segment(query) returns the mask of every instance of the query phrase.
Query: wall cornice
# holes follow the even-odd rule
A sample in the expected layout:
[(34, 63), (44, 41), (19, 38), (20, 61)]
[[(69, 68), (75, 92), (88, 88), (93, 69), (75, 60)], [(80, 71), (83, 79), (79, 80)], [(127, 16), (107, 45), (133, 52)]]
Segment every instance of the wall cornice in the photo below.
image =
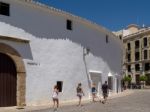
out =
[(24, 43), (29, 43), (29, 40), (19, 38), (7, 36), (0, 35), (0, 39), (4, 40), (13, 41)]
[(124, 43), (125, 42), (129, 40), (134, 40), (134, 39), (139, 37), (140, 38), (148, 34), (150, 34), (150, 28), (149, 28), (142, 30), (136, 33), (131, 34), (124, 37), (123, 38)]

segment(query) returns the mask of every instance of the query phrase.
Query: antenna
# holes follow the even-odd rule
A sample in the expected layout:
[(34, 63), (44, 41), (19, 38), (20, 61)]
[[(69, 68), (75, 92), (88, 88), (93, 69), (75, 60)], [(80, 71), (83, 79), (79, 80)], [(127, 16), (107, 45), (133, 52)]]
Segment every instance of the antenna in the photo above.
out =
[(139, 25), (139, 16), (137, 16), (136, 24)]
[(145, 24), (143, 24), (142, 26), (144, 29), (145, 25)]

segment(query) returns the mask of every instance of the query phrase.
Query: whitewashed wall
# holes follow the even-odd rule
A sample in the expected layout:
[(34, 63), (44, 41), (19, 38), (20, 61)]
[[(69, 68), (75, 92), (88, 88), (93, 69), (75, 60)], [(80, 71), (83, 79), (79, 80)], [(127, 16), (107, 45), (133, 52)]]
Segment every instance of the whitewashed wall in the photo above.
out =
[[(37, 105), (44, 104), (48, 103), (51, 99), (52, 89), (56, 81), (63, 81), (63, 91), (60, 95), (60, 100), (71, 100), (76, 98), (76, 87), (79, 82), (83, 83), (84, 90), (86, 94), (86, 98), (88, 98), (88, 87), (86, 74), (84, 65), (83, 60), (83, 47), (89, 47), (91, 52), (89, 56), (86, 56), (87, 66), (88, 70), (93, 70), (102, 71), (103, 75), (103, 82), (107, 80), (107, 76), (110, 71), (113, 74), (120, 74), (121, 70), (121, 65), (122, 53), (120, 41), (113, 35), (107, 31), (101, 30), (103, 31), (98, 30), (95, 26), (87, 24), (74, 18), (71, 16), (66, 17), (66, 16), (51, 12), (42, 8), (37, 8), (37, 6), (31, 5), (27, 3), (19, 2), (16, 0), (0, 0), (10, 3), (10, 17), (0, 15), (0, 19), (1, 23), (0, 27), (4, 32), (0, 32), (4, 35), (22, 37), (30, 40), (30, 44), (32, 53), (32, 58), (23, 57), (25, 64), (27, 72), (26, 83), (26, 102), (28, 106), (33, 104)], [(71, 31), (66, 30), (66, 19), (69, 19), (73, 20), (73, 30)], [(106, 34), (109, 35), (109, 43), (106, 43), (105, 40)], [(21, 55), (24, 50), (22, 49)], [(7, 32), (9, 28), (9, 34)], [(16, 48), (17, 51), (20, 48)], [(8, 25), (4, 23), (10, 24)], [(5, 28), (7, 31), (3, 29)]]

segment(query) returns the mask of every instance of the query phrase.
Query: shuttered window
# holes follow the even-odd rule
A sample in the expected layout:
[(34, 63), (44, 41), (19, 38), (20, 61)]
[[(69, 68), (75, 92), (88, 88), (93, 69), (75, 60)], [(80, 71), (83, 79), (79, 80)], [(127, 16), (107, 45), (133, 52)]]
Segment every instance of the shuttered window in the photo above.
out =
[(66, 22), (66, 26), (67, 30), (72, 30), (72, 21), (71, 20), (67, 20)]
[(1, 15), (10, 16), (10, 5), (6, 3), (0, 2), (0, 13)]

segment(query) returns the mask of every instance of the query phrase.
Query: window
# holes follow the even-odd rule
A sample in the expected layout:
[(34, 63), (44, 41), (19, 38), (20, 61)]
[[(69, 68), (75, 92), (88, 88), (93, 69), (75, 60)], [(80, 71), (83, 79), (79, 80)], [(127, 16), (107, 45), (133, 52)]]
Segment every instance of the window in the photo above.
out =
[(135, 43), (135, 49), (138, 49), (140, 45), (140, 44), (139, 40), (136, 40)]
[(2, 15), (9, 16), (10, 15), (9, 8), (10, 7), (9, 4), (1, 2), (0, 3), (0, 14)]
[(57, 85), (59, 92), (62, 92), (63, 82), (61, 81), (57, 81)]
[(144, 47), (147, 47), (147, 40), (146, 36), (143, 40), (143, 43)]
[(150, 69), (150, 63), (145, 63), (145, 71), (149, 71)]
[(148, 59), (150, 59), (150, 50), (148, 50), (148, 55), (149, 53)]
[(144, 59), (147, 59), (148, 57), (148, 55), (147, 50), (144, 50)]
[(131, 54), (126, 55), (128, 56), (128, 62), (132, 61), (131, 60)]
[(131, 78), (131, 75), (129, 75), (127, 76)]
[(113, 79), (110, 75), (108, 78), (108, 86), (111, 91), (113, 88)]
[(139, 61), (140, 57), (140, 53), (139, 52), (135, 52), (135, 61)]
[(135, 66), (135, 70), (138, 71), (140, 71), (140, 64), (136, 64)]
[(72, 21), (71, 20), (67, 20), (66, 26), (67, 30), (72, 30)]
[(128, 72), (131, 72), (131, 65), (128, 65)]
[(131, 51), (131, 46), (129, 42), (127, 45), (129, 51), (130, 49)]
[(107, 34), (106, 37), (106, 43), (110, 42), (108, 40), (108, 38), (109, 38)]
[(138, 86), (140, 83), (140, 75), (136, 74), (138, 75), (135, 75), (136, 83)]
[(122, 35), (119, 35), (120, 40), (122, 40)]

